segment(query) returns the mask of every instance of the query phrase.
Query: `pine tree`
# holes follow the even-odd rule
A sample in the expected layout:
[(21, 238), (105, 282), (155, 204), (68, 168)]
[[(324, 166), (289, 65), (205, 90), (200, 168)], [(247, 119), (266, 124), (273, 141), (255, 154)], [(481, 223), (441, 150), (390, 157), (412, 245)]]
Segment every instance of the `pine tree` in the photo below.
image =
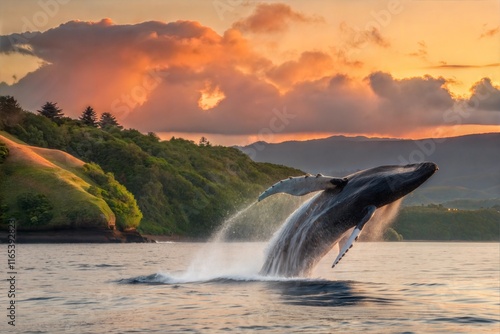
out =
[(50, 102), (46, 102), (42, 107), (41, 110), (37, 110), (40, 114), (54, 121), (60, 120), (64, 115), (61, 111), (63, 110), (57, 107), (57, 103)]
[(119, 124), (115, 117), (110, 113), (108, 112), (106, 112), (102, 114), (99, 121), (99, 126), (103, 129), (107, 129), (112, 127), (116, 127), (121, 129), (124, 128), (120, 125)]
[(98, 126), (97, 115), (93, 108), (89, 105), (82, 113), (79, 119), (84, 125), (96, 127)]
[(20, 120), (22, 116), (22, 109), (17, 101), (14, 97), (10, 96), (0, 96), (0, 130), (6, 128), (15, 126)]

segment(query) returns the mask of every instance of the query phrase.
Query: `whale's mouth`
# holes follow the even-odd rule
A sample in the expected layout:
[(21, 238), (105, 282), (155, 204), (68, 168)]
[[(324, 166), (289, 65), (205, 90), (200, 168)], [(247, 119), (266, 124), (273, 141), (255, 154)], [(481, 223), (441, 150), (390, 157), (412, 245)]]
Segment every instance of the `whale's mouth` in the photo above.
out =
[(416, 165), (418, 168), (428, 172), (432, 174), (431, 175), (436, 172), (439, 168), (436, 163), (430, 162), (422, 162), (424, 163), (416, 164)]
[[(430, 162), (423, 162), (423, 163), (415, 165), (415, 169), (413, 175), (409, 175), (408, 180), (408, 184), (409, 182), (412, 191), (418, 187), (422, 184), (436, 172), (439, 168), (436, 163)], [(413, 185), (413, 183), (417, 183)]]

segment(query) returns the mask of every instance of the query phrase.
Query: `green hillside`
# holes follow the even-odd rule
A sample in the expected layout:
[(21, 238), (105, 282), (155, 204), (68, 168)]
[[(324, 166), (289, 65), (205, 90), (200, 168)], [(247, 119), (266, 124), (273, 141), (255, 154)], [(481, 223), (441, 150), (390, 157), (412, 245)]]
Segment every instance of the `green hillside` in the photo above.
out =
[[(124, 186), (132, 193), (143, 216), (138, 228), (142, 233), (173, 235), (207, 236), (226, 218), (243, 206), (255, 200), (261, 191), (277, 180), (304, 173), (296, 169), (265, 163), (256, 163), (237, 149), (219, 146), (213, 146), (206, 140), (199, 144), (183, 139), (173, 138), (167, 141), (161, 141), (154, 133), (144, 134), (132, 129), (124, 130), (117, 124), (100, 128), (93, 125), (86, 125), (82, 121), (61, 117), (53, 119), (21, 110), (14, 100), (3, 109), (9, 109), (10, 122), (3, 122), (4, 131), (31, 145), (47, 148), (62, 150), (90, 164), (89, 179), (98, 185), (100, 177), (94, 178), (93, 171), (100, 168), (114, 181)], [(89, 187), (87, 192), (104, 198), (109, 191), (101, 192)], [(109, 205), (114, 212), (121, 207)], [(121, 198), (120, 191), (115, 192), (115, 198)], [(117, 214), (117, 224), (121, 215)]]

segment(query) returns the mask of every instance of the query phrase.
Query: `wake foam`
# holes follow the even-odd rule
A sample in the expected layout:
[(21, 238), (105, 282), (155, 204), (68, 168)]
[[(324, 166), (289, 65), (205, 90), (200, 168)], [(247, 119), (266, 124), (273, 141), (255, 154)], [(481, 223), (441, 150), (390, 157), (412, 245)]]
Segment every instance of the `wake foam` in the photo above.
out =
[(226, 285), (244, 285), (259, 284), (258, 291), (265, 291), (279, 299), (284, 304), (305, 306), (322, 307), (341, 307), (363, 304), (369, 304), (383, 306), (397, 302), (397, 300), (385, 297), (379, 297), (379, 294), (373, 295), (370, 290), (380, 290), (379, 283), (372, 283), (349, 281), (333, 281), (322, 279), (300, 278), (278, 277), (254, 275), (255, 276), (223, 276), (204, 281), (191, 281), (184, 278), (163, 273), (158, 273), (146, 276), (141, 276), (119, 280), (118, 284), (170, 285), (174, 289), (189, 285), (191, 290), (193, 284), (198, 286), (197, 291), (205, 291), (202, 286), (209, 285), (214, 285), (209, 288), (211, 292), (215, 285), (224, 291)]
[(302, 282), (306, 284), (324, 284), (330, 282), (330, 281), (322, 279), (279, 277), (267, 276), (257, 275), (259, 274), (245, 276), (241, 275), (237, 275), (219, 276), (201, 280), (187, 277), (183, 274), (179, 275), (171, 275), (167, 273), (156, 273), (150, 275), (121, 279), (115, 282), (122, 284), (140, 284), (151, 285), (166, 284), (164, 285), (188, 284), (192, 283), (196, 284), (213, 283), (240, 283), (263, 282), (277, 282), (275, 283), (284, 282)]

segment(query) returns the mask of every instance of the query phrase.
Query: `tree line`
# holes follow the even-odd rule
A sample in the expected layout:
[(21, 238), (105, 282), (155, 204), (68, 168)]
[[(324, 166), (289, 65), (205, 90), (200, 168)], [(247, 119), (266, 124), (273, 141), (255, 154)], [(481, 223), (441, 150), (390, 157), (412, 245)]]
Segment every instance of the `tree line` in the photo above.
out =
[[(118, 122), (115, 116), (108, 112), (103, 112), (98, 120), (97, 114), (91, 106), (87, 106), (78, 119), (86, 126), (100, 127), (100, 128), (104, 129), (112, 127), (123, 128)], [(61, 121), (64, 116), (64, 114), (61, 109), (57, 106), (57, 103), (51, 102), (46, 102), (37, 112), (41, 115), (57, 123)], [(6, 97), (9, 98), (13, 97)]]

